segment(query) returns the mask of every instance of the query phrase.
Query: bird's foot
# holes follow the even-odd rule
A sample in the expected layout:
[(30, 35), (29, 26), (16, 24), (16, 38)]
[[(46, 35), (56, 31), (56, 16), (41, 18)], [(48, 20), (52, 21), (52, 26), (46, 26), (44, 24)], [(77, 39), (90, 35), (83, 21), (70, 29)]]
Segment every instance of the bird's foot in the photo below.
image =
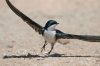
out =
[(44, 56), (46, 57), (50, 56), (50, 53), (48, 52), (46, 52)]
[(46, 53), (46, 56), (49, 56), (51, 52), (47, 52), (49, 53)]

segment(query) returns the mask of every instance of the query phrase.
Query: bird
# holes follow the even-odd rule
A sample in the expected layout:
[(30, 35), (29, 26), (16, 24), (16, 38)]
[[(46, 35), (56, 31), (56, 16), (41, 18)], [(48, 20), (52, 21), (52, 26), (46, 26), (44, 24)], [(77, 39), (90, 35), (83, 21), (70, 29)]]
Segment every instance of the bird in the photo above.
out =
[[(59, 23), (57, 21), (53, 20), (48, 20), (44, 27), (40, 25), (34, 21), (24, 14), (14, 6), (12, 4), (9, 0), (6, 0), (6, 2), (12, 11), (17, 15), (25, 22), (37, 32), (38, 32), (39, 35), (42, 35), (43, 39), (44, 37), (45, 42), (42, 48), (41, 47), (41, 52), (45, 50), (45, 48), (48, 43), (51, 44), (51, 48), (49, 52), (47, 54), (49, 55), (52, 51), (56, 42), (58, 42), (59, 39), (74, 39), (90, 42), (100, 42), (100, 36), (96, 35), (97, 36), (93, 35), (81, 35), (66, 33), (64, 32), (55, 28)], [(68, 40), (67, 43), (69, 43)]]

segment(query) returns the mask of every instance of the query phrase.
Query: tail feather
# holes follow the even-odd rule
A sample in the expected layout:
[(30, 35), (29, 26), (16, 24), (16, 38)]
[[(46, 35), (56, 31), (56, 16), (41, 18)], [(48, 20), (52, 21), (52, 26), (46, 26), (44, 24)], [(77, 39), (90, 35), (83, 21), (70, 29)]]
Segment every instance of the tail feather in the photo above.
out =
[(67, 34), (66, 37), (68, 39), (77, 39), (85, 41), (94, 42), (100, 42), (100, 36), (96, 36), (88, 35), (79, 35)]

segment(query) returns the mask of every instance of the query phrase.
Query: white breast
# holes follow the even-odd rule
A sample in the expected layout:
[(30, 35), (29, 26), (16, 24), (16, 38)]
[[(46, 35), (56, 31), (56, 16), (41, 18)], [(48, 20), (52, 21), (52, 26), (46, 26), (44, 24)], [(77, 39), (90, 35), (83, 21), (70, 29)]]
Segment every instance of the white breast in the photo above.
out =
[(55, 39), (56, 31), (51, 31), (45, 30), (44, 33), (44, 38), (47, 42), (51, 43), (55, 43), (56, 37)]

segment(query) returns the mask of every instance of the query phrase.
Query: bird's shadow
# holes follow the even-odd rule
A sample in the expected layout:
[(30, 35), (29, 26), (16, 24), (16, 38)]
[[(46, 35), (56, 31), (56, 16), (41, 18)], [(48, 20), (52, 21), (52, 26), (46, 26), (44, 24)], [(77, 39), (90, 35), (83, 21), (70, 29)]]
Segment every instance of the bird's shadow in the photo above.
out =
[(43, 56), (37, 55), (33, 55), (29, 53), (26, 55), (7, 55), (3, 56), (3, 59), (16, 58), (30, 58), (28, 59), (35, 58), (42, 58), (55, 57), (86, 57), (84, 58), (89, 57), (96, 57), (100, 58), (100, 56), (80, 56), (82, 55), (74, 56), (68, 56), (64, 54), (59, 54), (57, 53), (49, 55)]

